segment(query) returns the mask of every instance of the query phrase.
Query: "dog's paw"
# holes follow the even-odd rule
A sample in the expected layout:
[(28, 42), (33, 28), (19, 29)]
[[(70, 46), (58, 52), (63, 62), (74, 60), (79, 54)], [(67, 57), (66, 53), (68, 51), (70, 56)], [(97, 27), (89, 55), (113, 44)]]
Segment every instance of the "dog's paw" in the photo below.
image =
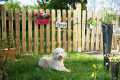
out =
[(72, 71), (67, 69), (66, 72), (70, 72)]

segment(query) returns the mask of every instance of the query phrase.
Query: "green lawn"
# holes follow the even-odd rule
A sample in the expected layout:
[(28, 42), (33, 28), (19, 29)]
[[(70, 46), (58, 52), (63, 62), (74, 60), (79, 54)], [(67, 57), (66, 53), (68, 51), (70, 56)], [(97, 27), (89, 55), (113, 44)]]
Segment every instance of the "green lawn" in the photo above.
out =
[(64, 62), (65, 66), (72, 71), (69, 73), (65, 72), (61, 72), (51, 69), (45, 69), (38, 66), (38, 62), (40, 58), (44, 56), (49, 56), (50, 58), (51, 54), (39, 55), (19, 55), (15, 57), (17, 58), (9, 62), (9, 69), (8, 67), (7, 71), (9, 78), (9, 80), (93, 80), (93, 77), (92, 79), (91, 75), (94, 71), (93, 64), (97, 65), (96, 66), (96, 71), (98, 71), (97, 74), (97, 79), (95, 80), (111, 80), (111, 76), (110, 73), (105, 73), (103, 67), (103, 60), (95, 58), (83, 53), (68, 53), (67, 57)]

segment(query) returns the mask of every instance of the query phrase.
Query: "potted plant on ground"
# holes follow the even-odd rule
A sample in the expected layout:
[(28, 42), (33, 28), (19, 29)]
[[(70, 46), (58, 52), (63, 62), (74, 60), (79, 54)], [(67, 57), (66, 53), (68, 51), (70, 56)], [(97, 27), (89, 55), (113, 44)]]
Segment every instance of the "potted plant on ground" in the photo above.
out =
[[(15, 42), (13, 34), (13, 31), (10, 31), (9, 33), (9, 37), (6, 39), (0, 41), (0, 55), (3, 56), (8, 56), (8, 58), (13, 59), (15, 56)], [(3, 60), (3, 57), (1, 57), (0, 60)]]
[(113, 79), (111, 80), (117, 80), (119, 71), (119, 66), (120, 58), (120, 54), (115, 52), (114, 52), (110, 54), (109, 53), (107, 57), (108, 57), (111, 64), (111, 69), (112, 77)]
[(15, 45), (14, 47), (15, 43), (14, 40), (13, 31), (10, 31), (9, 33), (9, 37), (7, 39), (1, 40), (0, 41), (0, 80), (8, 80), (8, 76), (6, 72), (7, 65), (8, 59), (13, 59), (15, 56), (15, 47), (14, 49)]
[(37, 19), (37, 23), (40, 24), (49, 24), (51, 16), (50, 14), (44, 13), (36, 13), (32, 16), (35, 17)]
[(110, 7), (109, 9), (105, 9), (105, 12), (103, 14), (102, 26), (103, 38), (103, 52), (105, 56), (104, 57), (104, 66), (105, 70), (109, 71), (109, 67), (110, 63), (108, 58), (107, 55), (108, 54), (112, 51), (111, 50), (112, 38), (113, 28), (114, 20), (116, 19), (116, 15), (115, 11), (113, 11)]

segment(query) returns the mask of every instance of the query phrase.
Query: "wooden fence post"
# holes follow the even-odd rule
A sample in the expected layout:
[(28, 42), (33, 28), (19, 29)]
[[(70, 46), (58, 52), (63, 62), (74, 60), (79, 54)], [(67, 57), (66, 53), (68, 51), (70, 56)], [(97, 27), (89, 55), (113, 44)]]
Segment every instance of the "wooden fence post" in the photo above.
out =
[(78, 12), (77, 11), (78, 17), (78, 22), (77, 35), (78, 40), (77, 45), (78, 43), (77, 47), (81, 49), (81, 22), (82, 24), (81, 17), (81, 4), (77, 4)]
[(32, 54), (32, 10), (30, 9), (28, 9), (28, 53), (31, 54)]
[(2, 7), (1, 10), (1, 14), (2, 26), (2, 39), (4, 39), (2, 40), (7, 39), (7, 35), (6, 22), (6, 11), (5, 7)]
[[(95, 26), (92, 30), (91, 37), (91, 49), (93, 52), (94, 48), (95, 38)], [(92, 18), (95, 22), (96, 21), (95, 18), (95, 11), (93, 11)]]
[(82, 51), (85, 51), (85, 40), (86, 42), (85, 37), (85, 29), (86, 17), (86, 10), (83, 10), (82, 15), (83, 15), (82, 18)]
[[(118, 28), (119, 24), (119, 15), (116, 15), (116, 17), (115, 28)], [(114, 37), (114, 49), (117, 50), (117, 37)], [(119, 43), (119, 45), (120, 45), (120, 44)], [(120, 47), (119, 48), (120, 50)]]
[[(57, 27), (57, 47), (60, 48), (61, 46), (61, 28)], [(57, 21), (60, 22), (61, 22), (61, 10), (57, 10)]]
[(19, 9), (17, 7), (15, 10), (15, 17), (16, 29), (16, 54), (20, 54), (20, 26), (19, 13)]
[[(34, 18), (34, 54), (38, 54), (38, 24), (36, 18)], [(36, 9), (34, 9), (34, 13), (38, 13), (38, 10)]]
[(26, 11), (24, 7), (22, 10), (22, 54), (26, 54)]
[(56, 10), (52, 9), (52, 53), (54, 51), (56, 46), (55, 41), (56, 43), (55, 36), (55, 25), (56, 17), (55, 19), (56, 14), (55, 16), (55, 11)]
[[(87, 37), (86, 41), (87, 39), (86, 44), (86, 51), (89, 51), (90, 39), (90, 27), (88, 23), (87, 24), (87, 35), (86, 35)], [(87, 11), (87, 22), (91, 17), (91, 11)]]
[[(44, 24), (40, 24), (40, 53), (43, 54), (44, 52)], [(40, 9), (40, 12), (44, 13), (44, 10), (42, 9)]]
[(68, 10), (68, 52), (71, 52), (71, 10)]
[[(48, 24), (46, 24), (46, 53), (50, 53), (50, 35), (51, 37), (50, 32), (50, 23)], [(50, 14), (50, 10), (48, 9), (47, 8), (46, 13)]]
[(98, 11), (97, 14), (97, 21), (96, 34), (96, 50), (99, 50), (99, 28), (100, 24), (99, 26), (100, 22), (99, 23), (100, 15), (100, 11)]
[(77, 23), (76, 25), (77, 21), (77, 12), (78, 11), (74, 10), (73, 15), (73, 52), (76, 52), (77, 44), (77, 40), (76, 42), (77, 38)]
[[(63, 48), (66, 53), (66, 28), (63, 28)], [(63, 22), (66, 22), (66, 10), (63, 10)]]

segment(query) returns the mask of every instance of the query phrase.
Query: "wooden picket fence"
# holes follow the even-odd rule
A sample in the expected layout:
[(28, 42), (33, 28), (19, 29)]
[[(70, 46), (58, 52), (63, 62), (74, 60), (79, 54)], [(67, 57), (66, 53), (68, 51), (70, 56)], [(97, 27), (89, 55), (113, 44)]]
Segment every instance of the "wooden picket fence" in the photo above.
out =
[[(22, 12), (22, 17), (20, 17), (20, 11), (17, 7), (15, 10), (15, 16), (13, 16), (13, 10), (10, 8), (8, 12), (8, 16), (6, 16), (6, 12), (5, 8), (3, 8), (1, 9), (0, 22), (1, 20), (0, 27), (0, 39), (6, 39), (7, 37), (7, 29), (6, 22), (7, 20), (9, 24), (9, 30), (13, 30), (13, 22), (15, 19), (15, 29), (16, 37), (15, 35), (16, 41), (16, 53), (18, 54), (23, 53), (21, 54), (26, 54), (27, 52), (27, 46), (28, 48), (28, 53), (30, 54), (35, 53), (33, 54), (37, 54), (40, 52), (41, 54), (45, 53), (49, 53), (55, 50), (56, 47), (61, 47), (67, 52), (76, 52), (76, 51), (78, 48), (82, 50), (80, 51), (90, 51), (99, 50), (103, 50), (103, 43), (102, 28), (100, 25), (100, 23), (102, 19), (102, 17), (100, 17), (100, 11), (97, 11), (97, 19), (95, 16), (96, 12), (95, 11), (91, 11), (81, 10), (81, 4), (78, 4), (77, 7), (78, 8), (77, 10), (73, 10), (73, 13), (71, 13), (71, 10), (65, 11), (67, 10), (56, 10), (52, 9), (51, 11), (48, 9), (47, 8), (46, 13), (50, 14), (51, 12), (51, 17), (52, 16), (50, 24), (45, 24), (47, 25), (42, 24), (38, 25), (35, 18), (33, 18), (31, 9), (28, 10), (28, 17), (26, 17), (26, 11), (23, 7)], [(95, 28), (91, 29), (90, 28), (88, 24), (86, 26), (86, 21), (87, 21), (91, 18), (97, 21), (96, 31), (95, 32)], [(55, 27), (55, 25), (56, 21), (61, 22), (67, 22), (68, 26), (67, 29), (63, 28), (64, 29)], [(117, 41), (116, 37), (113, 37), (113, 42), (114, 46), (113, 49), (117, 50)], [(119, 17), (120, 16), (116, 16), (116, 22), (115, 27), (118, 27)], [(26, 26), (26, 21), (28, 21), (28, 35), (25, 34), (27, 33)], [(20, 31), (20, 21), (22, 21), (22, 31)], [(37, 13), (39, 10), (35, 9), (34, 8), (34, 13)], [(45, 12), (43, 9), (41, 9), (40, 8), (40, 12)], [(34, 21), (34, 26), (33, 26), (32, 22)], [(32, 31), (32, 28), (34, 27), (34, 31)], [(21, 37), (19, 36), (22, 36), (22, 39), (20, 39)], [(28, 37), (28, 42), (27, 39), (27, 35)], [(34, 34), (34, 39), (33, 37)], [(87, 12), (87, 16), (86, 14)], [(39, 30), (40, 28), (40, 32)], [(34, 48), (33, 47), (34, 44)], [(34, 50), (34, 53), (33, 51)]]

